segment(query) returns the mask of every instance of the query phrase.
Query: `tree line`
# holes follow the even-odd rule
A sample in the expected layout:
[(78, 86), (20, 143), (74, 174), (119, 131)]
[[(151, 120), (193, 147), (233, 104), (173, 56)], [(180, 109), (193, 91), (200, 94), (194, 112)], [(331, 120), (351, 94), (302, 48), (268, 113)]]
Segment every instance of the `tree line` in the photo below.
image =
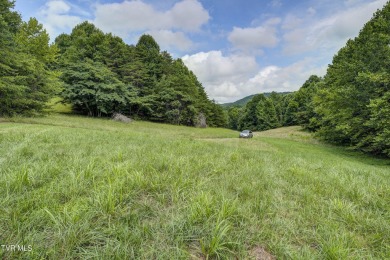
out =
[(41, 114), (47, 106), (49, 100), (56, 96), (62, 97), (63, 102), (71, 104), (75, 113), (93, 116), (109, 116), (115, 112), (146, 120), (193, 126), (197, 125), (206, 118), (209, 126), (227, 127), (234, 129), (266, 130), (282, 126), (301, 125), (327, 142), (349, 146), (373, 154), (390, 156), (390, 2), (386, 4), (382, 10), (378, 10), (355, 39), (351, 39), (335, 56), (324, 77), (311, 76), (298, 91), (288, 94), (273, 93), (267, 97), (262, 94), (256, 95), (243, 107), (233, 107), (225, 111), (217, 104), (209, 99), (203, 87), (196, 77), (184, 64), (181, 59), (174, 59), (167, 51), (162, 51), (151, 35), (142, 35), (135, 46), (126, 44), (122, 39), (111, 34), (106, 34), (92, 24), (84, 22), (76, 26), (70, 34), (61, 34), (51, 45), (48, 33), (36, 19), (32, 18), (27, 22), (22, 21), (20, 14), (12, 10), (15, 1), (0, 0), (0, 116), (27, 115)]
[(57, 59), (57, 48), (53, 45), (49, 45), (49, 36), (36, 19), (32, 18), (27, 22), (23, 22), (19, 14), (10, 10), (14, 6), (13, 1), (4, 0), (0, 0), (0, 102), (0, 116), (20, 114), (35, 114), (41, 112), (47, 102), (60, 89), (59, 73), (54, 69)]
[(228, 128), (239, 130), (250, 129), (256, 131), (262, 131), (285, 126), (300, 125), (304, 126), (306, 129), (313, 130), (313, 123), (309, 121), (313, 114), (313, 105), (311, 101), (317, 88), (317, 83), (322, 82), (321, 78), (313, 74), (302, 86), (299, 91), (288, 93), (278, 93), (274, 92), (265, 94), (256, 94), (245, 106), (236, 106), (230, 107), (226, 110), (228, 115)]
[(328, 142), (351, 147), (368, 153), (390, 157), (390, 34), (390, 2), (387, 2), (383, 9), (376, 12), (373, 17), (362, 29), (357, 37), (348, 41), (345, 46), (334, 56), (332, 63), (328, 68), (325, 76), (321, 78), (314, 75), (309, 78), (298, 91), (287, 95), (280, 95), (274, 94), (267, 98), (261, 94), (256, 96), (242, 108), (229, 108), (228, 113), (228, 124), (230, 128), (240, 130), (247, 128), (254, 130), (265, 130), (275, 128), (280, 126), (301, 125), (307, 130), (315, 132), (318, 137)]
[(31, 115), (42, 113), (51, 98), (58, 95), (65, 102), (72, 105), (73, 112), (91, 116), (110, 116), (116, 112), (146, 120), (193, 126), (198, 125), (202, 118), (206, 118), (208, 126), (225, 126), (227, 118), (222, 108), (208, 97), (203, 87), (194, 74), (184, 64), (181, 59), (174, 59), (167, 51), (162, 51), (151, 35), (142, 35), (135, 46), (126, 44), (122, 39), (111, 34), (106, 34), (89, 22), (84, 22), (76, 26), (70, 34), (61, 34), (55, 40), (54, 44), (50, 44), (49, 35), (34, 17), (27, 22), (23, 22), (19, 14), (12, 10), (14, 3), (8, 0), (0, 0), (0, 50), (2, 54), (0, 58), (0, 116), (10, 116), (18, 114)]

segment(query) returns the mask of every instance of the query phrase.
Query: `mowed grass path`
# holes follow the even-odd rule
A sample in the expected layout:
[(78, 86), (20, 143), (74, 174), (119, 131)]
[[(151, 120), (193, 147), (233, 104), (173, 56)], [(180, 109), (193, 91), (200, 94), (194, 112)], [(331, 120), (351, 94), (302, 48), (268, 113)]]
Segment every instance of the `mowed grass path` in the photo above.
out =
[(32, 252), (8, 251), (0, 247), (0, 259), (211, 259), (258, 259), (272, 255), (279, 259), (390, 259), (390, 161), (371, 158), (339, 148), (321, 144), (295, 127), (259, 133), (251, 140), (237, 139), (238, 132), (222, 129), (200, 129), (142, 122), (126, 124), (100, 119), (54, 115), (45, 118), (23, 119), (0, 123), (0, 245), (32, 245)]

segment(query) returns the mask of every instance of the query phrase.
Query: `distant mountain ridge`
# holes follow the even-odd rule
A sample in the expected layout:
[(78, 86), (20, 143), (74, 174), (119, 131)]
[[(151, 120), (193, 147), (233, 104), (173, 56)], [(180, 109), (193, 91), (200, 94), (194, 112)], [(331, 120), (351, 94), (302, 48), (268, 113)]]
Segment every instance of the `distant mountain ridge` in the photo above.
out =
[[(235, 106), (237, 106), (241, 107), (246, 105), (254, 96), (258, 95), (258, 94), (254, 94), (245, 97), (234, 102), (220, 104), (223, 108), (227, 108)], [(274, 93), (282, 95), (284, 95), (292, 93), (293, 92), (274, 92)], [(262, 94), (267, 97), (271, 95), (273, 93), (271, 92), (268, 92), (264, 93), (258, 93), (261, 94)]]

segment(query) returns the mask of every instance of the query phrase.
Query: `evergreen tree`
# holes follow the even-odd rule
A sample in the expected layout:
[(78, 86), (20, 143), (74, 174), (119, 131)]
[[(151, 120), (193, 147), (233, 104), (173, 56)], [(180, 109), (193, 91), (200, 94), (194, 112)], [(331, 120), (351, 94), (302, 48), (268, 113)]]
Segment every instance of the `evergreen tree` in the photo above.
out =
[(333, 59), (333, 63), (329, 67), (322, 86), (315, 98), (316, 111), (320, 116), (319, 120), (320, 125), (319, 134), (322, 138), (328, 141), (352, 146), (368, 152), (377, 153), (386, 153), (390, 147), (387, 141), (379, 144), (378, 140), (383, 140), (390, 128), (389, 121), (380, 119), (379, 107), (384, 110), (390, 105), (388, 101), (389, 85), (390, 50), (389, 46), (390, 38), (390, 3), (388, 2), (382, 10), (376, 12), (373, 18), (367, 23), (354, 40), (349, 40)]
[(257, 123), (256, 130), (266, 130), (276, 128), (280, 126), (278, 120), (274, 104), (273, 103), (272, 99), (268, 98), (265, 98), (265, 99), (258, 103), (256, 107), (256, 111)]
[(315, 95), (322, 80), (321, 78), (315, 75), (311, 75), (302, 86), (299, 90), (294, 93), (292, 99), (290, 100), (291, 104), (289, 106), (289, 111), (292, 115), (291, 116), (291, 124), (295, 124), (303, 126), (306, 129), (313, 131), (317, 128), (315, 121), (318, 117), (314, 110), (314, 103), (313, 99)]
[(55, 46), (49, 46), (49, 37), (47, 33), (34, 17), (27, 22), (22, 22), (19, 14), (10, 10), (13, 6), (13, 1), (0, 0), (0, 49), (1, 53), (0, 62), (0, 115), (7, 115), (24, 114), (28, 115), (41, 113), (46, 106), (47, 101), (53, 96), (59, 86), (57, 78), (58, 74), (51, 69), (56, 60), (57, 52)]
[(265, 102), (266, 98), (263, 94), (259, 94), (255, 96), (246, 104), (246, 105), (243, 111), (243, 113), (239, 121), (238, 126), (239, 130), (249, 129), (250, 130), (260, 130), (260, 128), (258, 118), (258, 109), (259, 103), (261, 103)]
[(106, 34), (103, 40), (102, 47), (103, 63), (113, 72), (117, 75), (119, 79), (123, 80), (123, 67), (132, 61), (132, 57), (128, 54), (127, 46), (122, 39), (118, 37), (111, 34)]
[(209, 126), (218, 127), (226, 127), (228, 122), (228, 119), (227, 114), (220, 105), (218, 105), (214, 100), (211, 104), (211, 114), (209, 118), (208, 123)]
[(378, 154), (384, 154), (390, 157), (390, 90), (381, 97), (376, 99), (371, 100), (368, 107), (371, 113), (371, 116), (368, 122), (365, 124), (375, 132), (375, 136), (367, 136), (368, 140), (362, 140), (362, 143), (366, 142), (370, 144), (369, 149), (370, 152)]
[(279, 95), (282, 98), (276, 103), (278, 104), (274, 106), (278, 106), (281, 107), (277, 110), (277, 114), (279, 110), (280, 112), (280, 114), (278, 114), (279, 122), (280, 125), (283, 126), (287, 126), (291, 125), (289, 122), (289, 121), (293, 115), (289, 114), (289, 106), (291, 101), (293, 97), (293, 93), (287, 93), (289, 94)]
[(142, 35), (136, 45), (135, 50), (135, 58), (140, 66), (137, 70), (140, 69), (146, 72), (147, 77), (144, 78), (144, 82), (139, 90), (141, 95), (147, 95), (152, 93), (156, 83), (162, 76), (162, 68), (163, 58), (160, 54), (160, 47), (151, 35)]
[(17, 78), (18, 69), (15, 63), (18, 61), (18, 51), (15, 39), (15, 35), (21, 23), (21, 18), (19, 14), (10, 10), (14, 7), (14, 1), (0, 0), (0, 77), (0, 116), (5, 115), (11, 115), (14, 113), (15, 109), (20, 107), (18, 100), (23, 97), (23, 94), (27, 87), (18, 83)]
[(228, 128), (235, 130), (238, 130), (239, 126), (239, 120), (241, 112), (241, 109), (238, 107), (232, 107), (228, 109)]
[(209, 100), (206, 93), (194, 74), (185, 66), (181, 59), (174, 60), (166, 51), (160, 53), (160, 48), (152, 36), (148, 35), (141, 36), (136, 46), (126, 45), (121, 39), (110, 34), (105, 34), (87, 21), (76, 26), (69, 36), (64, 34), (57, 37), (56, 42), (61, 54), (60, 63), (62, 74), (61, 79), (66, 83), (62, 96), (65, 102), (71, 102), (77, 112), (94, 116), (105, 116), (120, 111), (139, 118), (155, 121), (196, 126), (199, 113), (206, 115), (209, 126), (226, 126), (226, 116), (219, 106)]
[(267, 98), (264, 94), (255, 95), (242, 109), (229, 109), (228, 113), (229, 117), (229, 128), (235, 129), (233, 123), (237, 121), (237, 129), (240, 130), (248, 129), (261, 131), (275, 128), (287, 125), (288, 119), (291, 114), (291, 111), (289, 115), (289, 106), (291, 103), (291, 95), (289, 94), (272, 92)]

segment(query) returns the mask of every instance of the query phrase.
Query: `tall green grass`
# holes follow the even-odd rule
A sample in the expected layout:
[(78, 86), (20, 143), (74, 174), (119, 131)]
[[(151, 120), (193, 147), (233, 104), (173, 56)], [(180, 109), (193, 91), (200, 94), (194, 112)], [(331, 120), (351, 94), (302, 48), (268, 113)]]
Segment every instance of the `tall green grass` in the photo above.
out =
[(2, 245), (31, 245), (33, 250), (29, 252), (9, 251), (0, 248), (0, 257), (7, 259), (89, 259), (244, 259), (257, 258), (250, 253), (257, 247), (265, 248), (269, 253), (279, 258), (308, 259), (390, 259), (390, 161), (366, 157), (343, 149), (317, 143), (297, 129), (278, 130), (281, 134), (260, 134), (249, 140), (237, 139), (237, 132), (224, 129), (200, 129), (143, 122), (124, 124), (101, 119), (52, 115), (45, 118), (14, 119), (13, 122), (0, 123), (0, 240)]

